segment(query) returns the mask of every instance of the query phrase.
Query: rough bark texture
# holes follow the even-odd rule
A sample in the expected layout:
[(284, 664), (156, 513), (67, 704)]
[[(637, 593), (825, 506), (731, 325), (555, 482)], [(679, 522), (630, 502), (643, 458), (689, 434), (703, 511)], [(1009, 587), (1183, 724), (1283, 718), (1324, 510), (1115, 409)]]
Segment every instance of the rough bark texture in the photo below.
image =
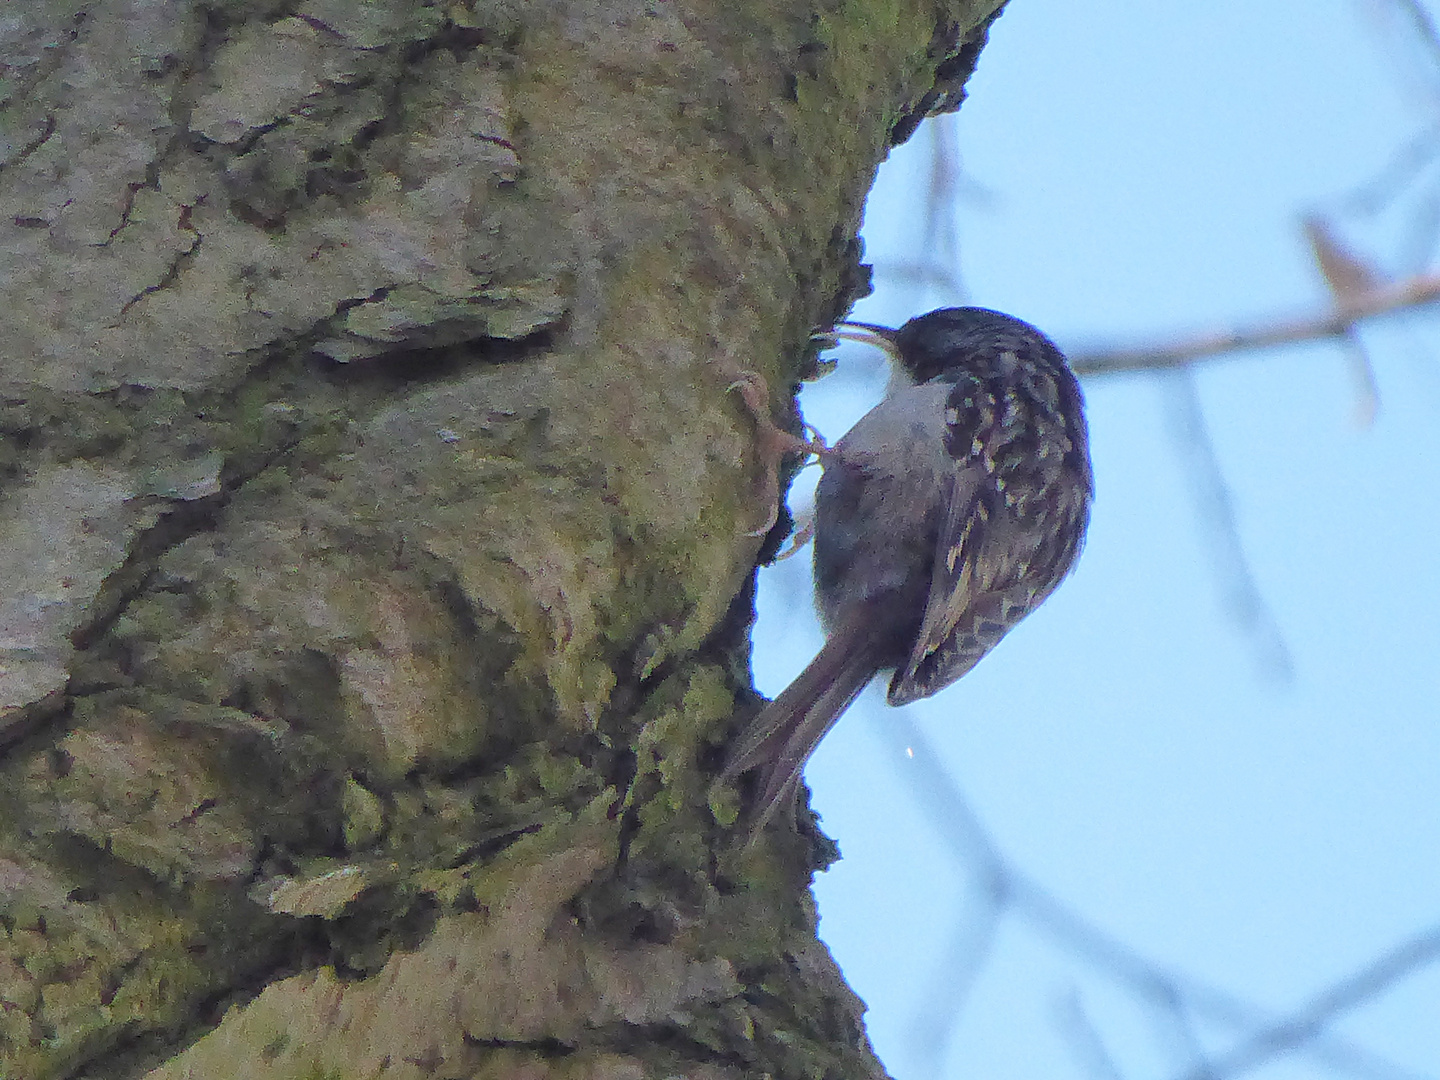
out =
[(998, 0), (403, 2), (399, 0), (34, 0), (0, 19), (0, 267), (0, 1077), (878, 1077), (853, 997), (815, 934), (808, 875), (832, 850), (809, 830), (741, 848), (727, 834), (734, 799), (706, 799), (720, 745), (754, 704), (746, 672), (749, 589), (768, 493), (751, 422), (728, 387), (743, 370), (764, 374), (793, 422), (786, 389), (814, 363), (805, 339), (864, 289), (854, 230), (875, 164), (926, 113), (955, 104)]

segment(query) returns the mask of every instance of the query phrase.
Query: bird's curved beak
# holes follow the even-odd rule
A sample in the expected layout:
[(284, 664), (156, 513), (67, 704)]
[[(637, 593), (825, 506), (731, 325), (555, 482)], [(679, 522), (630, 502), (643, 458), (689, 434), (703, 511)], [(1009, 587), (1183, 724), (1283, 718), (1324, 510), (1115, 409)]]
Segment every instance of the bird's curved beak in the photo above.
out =
[(820, 342), (824, 348), (832, 347), (842, 340), (868, 344), (880, 349), (892, 359), (898, 362), (900, 358), (895, 330), (880, 325), (860, 322), (846, 321), (837, 324), (830, 330), (812, 335), (812, 340)]

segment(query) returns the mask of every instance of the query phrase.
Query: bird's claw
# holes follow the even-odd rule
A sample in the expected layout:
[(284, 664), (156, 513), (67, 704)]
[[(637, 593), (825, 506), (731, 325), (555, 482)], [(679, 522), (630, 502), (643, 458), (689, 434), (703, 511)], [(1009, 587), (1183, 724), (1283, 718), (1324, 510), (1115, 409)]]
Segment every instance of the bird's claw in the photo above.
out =
[(807, 515), (803, 521), (797, 521), (797, 526), (792, 534), (786, 547), (775, 556), (775, 562), (783, 561), (795, 555), (801, 550), (813, 539), (815, 532), (815, 523), (813, 515)]
[(821, 459), (831, 452), (820, 432), (807, 423), (803, 425), (804, 438), (779, 428), (770, 417), (768, 382), (757, 372), (745, 371), (727, 386), (727, 391), (737, 391), (756, 425), (757, 433), (755, 444), (756, 454), (762, 469), (763, 483), (760, 495), (768, 509), (765, 519), (758, 527), (746, 531), (746, 535), (761, 536), (769, 532), (778, 518), (780, 497), (780, 466), (785, 455), (792, 454)]

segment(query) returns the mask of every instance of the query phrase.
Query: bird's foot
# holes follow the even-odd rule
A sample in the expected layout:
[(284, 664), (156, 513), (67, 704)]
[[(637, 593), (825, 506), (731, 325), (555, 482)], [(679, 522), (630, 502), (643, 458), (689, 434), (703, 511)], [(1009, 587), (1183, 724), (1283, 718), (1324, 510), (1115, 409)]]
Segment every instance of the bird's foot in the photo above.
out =
[(737, 392), (756, 425), (755, 451), (762, 471), (762, 486), (759, 494), (767, 509), (766, 517), (758, 527), (747, 530), (747, 535), (758, 536), (768, 533), (778, 519), (780, 496), (780, 468), (785, 455), (791, 454), (822, 459), (831, 452), (820, 433), (809, 424), (804, 424), (805, 437), (797, 436), (778, 427), (770, 417), (768, 382), (759, 373), (747, 371), (741, 373), (726, 389)]

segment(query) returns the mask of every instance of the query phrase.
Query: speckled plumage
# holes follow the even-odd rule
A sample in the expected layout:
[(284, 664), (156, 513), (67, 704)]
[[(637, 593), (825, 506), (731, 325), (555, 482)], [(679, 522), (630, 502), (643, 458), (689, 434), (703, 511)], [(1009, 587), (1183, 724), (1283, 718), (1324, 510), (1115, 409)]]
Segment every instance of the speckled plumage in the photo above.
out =
[(828, 636), (826, 645), (802, 674), (759, 714), (733, 747), (723, 776), (761, 770), (752, 820), (757, 828), (794, 789), (805, 759), (875, 673), (893, 669), (887, 700), (897, 706), (931, 695), (966, 674), (1019, 621), (1045, 599), (1072, 568), (1084, 537), (1093, 487), (1081, 393), (1060, 351), (1038, 331), (1018, 319), (977, 307), (928, 312), (895, 331), (863, 324), (842, 324), (841, 335), (877, 343), (894, 357), (900, 377), (884, 401), (857, 423), (828, 454), (817, 494), (815, 553), (816, 597)]

